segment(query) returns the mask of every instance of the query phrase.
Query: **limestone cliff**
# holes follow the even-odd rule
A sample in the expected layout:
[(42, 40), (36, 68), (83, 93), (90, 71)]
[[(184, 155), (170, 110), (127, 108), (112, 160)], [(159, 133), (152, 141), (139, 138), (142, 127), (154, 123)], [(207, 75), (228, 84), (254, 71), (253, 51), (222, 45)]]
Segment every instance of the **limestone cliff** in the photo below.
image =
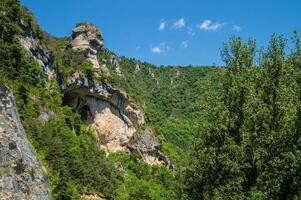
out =
[(137, 131), (135, 135), (131, 138), (131, 140), (128, 145), (128, 148), (137, 152), (138, 152), (141, 157), (143, 161), (151, 165), (164, 165), (168, 167), (169, 168), (173, 168), (173, 167), (170, 161), (160, 150), (160, 144), (158, 140), (153, 132), (150, 128), (145, 128)]
[(13, 96), (9, 89), (3, 86), (0, 86), (0, 195), (1, 199), (12, 199), (21, 200), (25, 199), (38, 200), (50, 200), (50, 194), (48, 186), (47, 178), (40, 163), (38, 162), (37, 157), (27, 138), (20, 120)]
[(58, 71), (55, 64), (55, 60), (54, 55), (52, 51), (46, 48), (44, 48), (39, 44), (39, 40), (35, 37), (34, 36), (31, 25), (25, 21), (21, 21), (21, 25), (20, 25), (23, 31), (23, 34), (19, 39), (22, 46), (26, 51), (28, 53), (29, 57), (35, 59), (39, 64), (42, 68), (45, 74), (45, 77), (49, 80), (53, 79), (58, 78)]
[[(110, 85), (91, 80), (79, 72), (75, 72), (68, 80), (64, 80), (62, 87), (64, 95), (64, 102), (73, 108), (75, 112), (80, 114), (83, 122), (89, 125), (95, 133), (97, 139), (100, 147), (104, 148), (107, 153), (113, 153), (119, 151), (125, 151), (129, 149), (133, 151), (137, 151), (145, 162), (152, 165), (158, 164), (172, 167), (167, 157), (160, 152), (160, 144), (153, 133), (149, 128), (141, 132), (140, 127), (145, 124), (145, 118), (142, 110), (130, 100), (127, 94)], [(73, 31), (71, 46), (74, 51), (83, 52), (89, 60), (93, 63), (94, 67), (98, 68), (99, 64), (97, 60), (97, 53), (102, 50), (103, 41), (103, 37), (98, 28), (91, 24), (79, 24)], [(109, 62), (115, 65), (118, 71), (119, 63), (119, 58), (116, 56), (111, 56)]]
[[(142, 110), (129, 99), (127, 94), (108, 84), (97, 82), (88, 78), (80, 72), (76, 72), (66, 80), (63, 79), (55, 65), (55, 56), (51, 51), (39, 45), (38, 39), (33, 37), (29, 24), (24, 24), (23, 27), (25, 34), (20, 40), (24, 49), (28, 51), (29, 56), (37, 60), (41, 67), (43, 68), (48, 79), (56, 78), (60, 85), (64, 96), (64, 102), (73, 108), (75, 112), (80, 114), (83, 122), (89, 125), (95, 133), (99, 146), (104, 149), (108, 153), (113, 153), (119, 151), (133, 150), (139, 152), (142, 156), (142, 160), (151, 165), (156, 164), (170, 165), (168, 160), (163, 155), (160, 151), (160, 145), (153, 134), (147, 134), (153, 132), (146, 132), (140, 137), (135, 137), (137, 140), (131, 140), (134, 134), (138, 130), (141, 125), (145, 124), (145, 118)], [(98, 53), (103, 49), (103, 36), (97, 27), (89, 23), (80, 23), (72, 30), (72, 40), (69, 47), (77, 53), (83, 54), (86, 59), (90, 60), (97, 73), (109, 73), (108, 69), (103, 65), (99, 65), (97, 57)], [(110, 58), (109, 62), (116, 66), (116, 70), (119, 70), (119, 58), (116, 56)], [(137, 148), (141, 146), (138, 142), (142, 142), (146, 148)], [(41, 115), (41, 120), (48, 118)], [(144, 140), (150, 135), (151, 140)], [(137, 142), (136, 146), (133, 141)]]
[(89, 125), (95, 133), (100, 146), (105, 149), (107, 153), (113, 153), (119, 151), (124, 151), (128, 149), (139, 153), (142, 160), (151, 165), (163, 165), (172, 168), (172, 165), (170, 161), (160, 150), (160, 144), (153, 131), (149, 128), (142, 129), (141, 126), (145, 124), (145, 118), (142, 110), (129, 100), (127, 94), (107, 84), (96, 84), (87, 78), (76, 73), (72, 78), (68, 80), (64, 90), (64, 99), (65, 103), (73, 108), (75, 112), (79, 113), (83, 122)]
[(86, 23), (83, 23), (79, 24), (73, 29), (72, 34), (72, 39), (71, 46), (74, 51), (81, 52), (92, 64), (94, 68), (100, 69), (104, 73), (108, 73), (108, 69), (104, 66), (100, 66), (100, 65), (97, 58), (98, 51), (99, 52), (103, 46), (103, 35), (97, 27), (92, 24)]
[(71, 79), (67, 81), (66, 89), (64, 90), (65, 96), (65, 103), (74, 108), (74, 110), (80, 114), (83, 121), (91, 126), (91, 127), (95, 132), (101, 146), (109, 153), (115, 152), (120, 150), (124, 150), (130, 139), (139, 126), (145, 122), (145, 120), (142, 111), (134, 104), (130, 101), (126, 94), (111, 86), (106, 84), (95, 84), (90, 80), (76, 73)]

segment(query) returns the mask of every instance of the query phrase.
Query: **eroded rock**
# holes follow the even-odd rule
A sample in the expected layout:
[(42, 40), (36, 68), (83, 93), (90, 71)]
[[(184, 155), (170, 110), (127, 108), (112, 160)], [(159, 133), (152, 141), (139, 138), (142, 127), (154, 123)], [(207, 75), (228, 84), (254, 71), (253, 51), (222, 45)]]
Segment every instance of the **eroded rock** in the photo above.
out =
[(80, 114), (83, 121), (93, 129), (99, 141), (100, 146), (104, 148), (108, 153), (117, 152), (115, 151), (125, 150), (130, 139), (141, 124), (145, 123), (144, 115), (138, 107), (130, 101), (126, 94), (116, 89), (109, 85), (101, 84), (95, 84), (86, 78), (78, 75), (72, 79), (71, 84), (67, 85), (64, 91), (65, 95), (65, 103), (74, 108), (74, 110)]
[[(119, 90), (107, 84), (100, 83), (96, 83), (92, 80), (90, 80), (84, 75), (79, 72), (75, 72), (68, 80), (64, 80), (61, 86), (64, 96), (64, 102), (73, 108), (75, 112), (79, 113), (83, 122), (89, 125), (94, 132), (98, 141), (99, 146), (103, 148), (108, 153), (113, 153), (119, 151), (137, 150), (141, 154), (144, 161), (152, 165), (159, 164), (169, 166), (170, 162), (160, 151), (160, 145), (153, 134), (145, 133), (135, 141), (139, 143), (135, 148), (134, 143), (129, 144), (133, 136), (145, 122), (145, 118), (142, 110), (131, 101), (129, 99), (126, 93)], [(71, 46), (74, 51), (83, 52), (86, 58), (92, 62), (95, 68), (104, 67), (107, 69), (105, 64), (99, 66), (96, 56), (102, 49), (103, 45), (103, 37), (98, 28), (91, 24), (79, 24), (73, 31), (72, 37), (73, 39)], [(109, 61), (115, 68), (117, 74), (122, 76), (120, 69), (120, 59), (115, 55), (110, 57)], [(150, 142), (157, 141), (156, 143), (145, 144), (145, 148), (137, 148), (143, 143), (148, 143), (147, 136), (151, 137)], [(150, 74), (156, 81), (159, 84), (153, 72), (150, 70)], [(137, 66), (137, 72), (141, 68)], [(101, 69), (102, 73), (105, 70)]]
[(115, 71), (118, 76), (123, 76), (120, 68), (120, 63), (121, 59), (117, 56), (115, 55), (111, 55), (109, 61), (115, 68)]
[(140, 73), (140, 65), (137, 63), (135, 67), (135, 69), (134, 73), (137, 74), (139, 71)]
[(143, 161), (151, 165), (163, 165), (169, 167), (167, 168), (172, 168), (172, 165), (170, 161), (160, 150), (160, 144), (158, 140), (153, 132), (150, 128), (145, 128), (137, 131), (135, 135), (133, 137), (128, 145), (128, 148), (135, 151), (139, 153)]
[(47, 79), (49, 80), (57, 78), (58, 74), (58, 71), (56, 67), (55, 62), (54, 55), (52, 51), (48, 49), (41, 46), (38, 39), (34, 37), (32, 30), (32, 27), (27, 23), (23, 21), (21, 23), (23, 31), (23, 34), (19, 39), (22, 46), (26, 51), (31, 58), (35, 59), (42, 68)]
[(48, 186), (47, 178), (41, 164), (38, 162), (36, 154), (29, 142), (27, 138), (20, 120), (13, 96), (7, 87), (0, 86), (0, 195), (1, 199), (12, 199), (21, 200), (25, 199), (38, 200), (50, 200), (50, 194)]
[(94, 68), (100, 68), (104, 73), (108, 73), (109, 71), (106, 66), (100, 65), (97, 59), (97, 55), (100, 50), (102, 49), (103, 45), (103, 35), (97, 27), (92, 24), (88, 23), (82, 23), (80, 24), (79, 24), (73, 29), (72, 34), (72, 39), (71, 46), (73, 50), (78, 52), (82, 52), (87, 59), (91, 62)]

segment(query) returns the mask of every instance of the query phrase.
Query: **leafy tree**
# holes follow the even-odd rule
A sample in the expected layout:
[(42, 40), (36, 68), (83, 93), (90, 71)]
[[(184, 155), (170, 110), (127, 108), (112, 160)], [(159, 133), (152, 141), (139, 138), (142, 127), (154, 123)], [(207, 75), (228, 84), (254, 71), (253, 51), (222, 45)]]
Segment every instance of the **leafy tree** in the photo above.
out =
[(227, 66), (221, 93), (217, 95), (209, 91), (202, 103), (206, 103), (204, 109), (206, 119), (191, 154), (192, 161), (187, 171), (187, 176), (194, 175), (186, 179), (189, 183), (188, 194), (191, 199), (218, 199), (222, 198), (231, 199), (293, 199), (298, 197), (300, 187), (298, 183), (300, 179), (299, 169), (300, 163), (300, 153), (298, 121), (299, 97), (296, 92), (298, 88), (296, 74), (285, 53), (285, 38), (273, 35), (269, 46), (261, 55), (261, 62), (259, 68), (253, 68), (253, 62), (255, 55), (255, 44), (252, 39), (246, 44), (242, 42), (240, 38), (232, 38), (224, 48), (222, 54)]

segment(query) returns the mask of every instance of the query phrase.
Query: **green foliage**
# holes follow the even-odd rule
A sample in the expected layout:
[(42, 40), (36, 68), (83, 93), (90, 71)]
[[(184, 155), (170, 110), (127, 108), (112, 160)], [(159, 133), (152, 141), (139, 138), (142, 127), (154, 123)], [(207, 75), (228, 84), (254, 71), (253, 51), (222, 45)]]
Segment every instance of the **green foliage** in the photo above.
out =
[[(52, 195), (54, 199), (79, 199), (81, 194), (85, 192), (94, 191), (108, 196), (112, 196), (113, 192), (121, 180), (121, 175), (98, 147), (95, 139), (91, 131), (81, 123), (80, 117), (72, 112), (71, 108), (62, 105), (62, 95), (59, 87), (56, 81), (47, 82), (42, 69), (37, 62), (27, 57), (17, 39), (21, 33), (19, 24), (21, 17), (25, 20), (34, 20), (29, 16), (24, 16), (25, 13), (21, 14), (20, 6), (18, 1), (1, 1), (1, 13), (0, 17), (2, 30), (0, 41), (0, 61), (1, 83), (7, 85), (13, 90), (23, 125), (30, 140), (37, 151), (39, 158), (43, 163), (46, 166), (51, 185)], [(84, 63), (83, 68), (88, 75), (92, 75), (90, 64)], [(48, 121), (43, 121), (38, 119), (42, 112), (47, 114), (49, 117)], [(4, 6), (7, 6), (3, 15)]]
[(216, 82), (216, 88), (220, 87), (219, 78), (223, 73), (223, 70), (219, 68), (201, 67), (156, 67), (147, 63), (142, 63), (136, 60), (121, 57), (119, 63), (120, 69), (122, 76), (116, 73), (115, 66), (106, 61), (114, 54), (106, 50), (98, 56), (101, 63), (105, 61), (111, 72), (113, 77), (113, 85), (126, 91), (130, 97), (144, 110), (146, 115), (149, 120), (149, 124), (155, 131), (159, 135), (163, 135), (167, 142), (177, 146), (173, 151), (177, 151), (177, 155), (188, 149), (199, 126), (199, 119), (203, 117), (200, 115), (199, 108), (195, 106), (196, 101), (205, 88), (201, 87), (204, 81), (211, 78)]
[(177, 194), (176, 188), (178, 188), (175, 177), (173, 172), (169, 170), (164, 167), (152, 167), (143, 162), (139, 160), (137, 156), (133, 153), (130, 155), (119, 154), (110, 155), (110, 159), (115, 162), (119, 163), (119, 168), (122, 168), (124, 172), (123, 175), (124, 182), (115, 190), (114, 199), (127, 200), (158, 199), (178, 199), (180, 194)]
[[(225, 44), (221, 54), (227, 66), (226, 68), (210, 67), (170, 67), (158, 67), (132, 59), (122, 57), (118, 60), (119, 72), (110, 60), (114, 54), (106, 49), (98, 55), (99, 63), (104, 64), (110, 69), (110, 75), (102, 74), (87, 61), (82, 53), (74, 52), (69, 46), (70, 38), (54, 38), (42, 31), (31, 13), (25, 8), (21, 7), (18, 0), (3, 0), (0, 4), (0, 82), (6, 84), (13, 90), (24, 127), (30, 140), (47, 170), (53, 199), (80, 199), (82, 194), (92, 192), (119, 200), (152, 199), (298, 199), (301, 195), (301, 145), (300, 140), (301, 120), (301, 48), (299, 36), (296, 31), (293, 40), (296, 47), (290, 55), (285, 54), (286, 40), (282, 37), (272, 36), (269, 47), (257, 55), (255, 41), (251, 39), (245, 44), (241, 38), (231, 38), (229, 44)], [(70, 108), (63, 105), (62, 101), (63, 97), (56, 81), (47, 81), (42, 70), (37, 62), (27, 57), (17, 38), (24, 33), (24, 23), (32, 30), (34, 37), (39, 39), (41, 45), (47, 46), (55, 52), (58, 67), (65, 80), (77, 71), (95, 82), (112, 84), (116, 87), (125, 90), (133, 101), (145, 111), (148, 126), (152, 128), (160, 139), (163, 152), (170, 157), (176, 168), (172, 170), (157, 166), (150, 166), (141, 161), (138, 154), (117, 153), (107, 157), (99, 148), (92, 132)], [(41, 119), (41, 114), (47, 114), (48, 120)], [(0, 173), (8, 173), (9, 169), (0, 169)], [(257, 67), (253, 60), (260, 58)]]
[(15, 35), (19, 34), (21, 30), (20, 29), (18, 25), (20, 21), (21, 17), (21, 9), (19, 4), (19, 0), (2, 0), (0, 4), (0, 39), (3, 41), (1, 42), (6, 41), (10, 43), (11, 43), (16, 40)]
[(89, 80), (95, 80), (95, 68), (94, 70), (92, 63), (88, 60), (86, 60), (82, 62), (80, 67), (83, 71), (86, 76)]
[(300, 120), (298, 112), (300, 108), (300, 99), (298, 95), (299, 87), (297, 83), (297, 67), (293, 68), (292, 60), (297, 60), (298, 48), (289, 58), (285, 54), (285, 38), (273, 35), (269, 47), (260, 54), (261, 60), (259, 67), (253, 67), (253, 62), (255, 55), (255, 44), (252, 39), (246, 44), (239, 38), (232, 38), (222, 51), (227, 67), (227, 71), (223, 80), (223, 87), (219, 94), (209, 84), (207, 92), (200, 103), (203, 105), (204, 120), (198, 137), (191, 152), (191, 161), (186, 171), (187, 193), (190, 199), (297, 199), (300, 195), (301, 188), (299, 183), (300, 177), (300, 138), (299, 126)]
[(163, 199), (167, 199), (164, 194), (160, 185), (151, 181), (147, 181), (143, 179), (138, 179), (134, 177), (128, 177), (125, 182), (125, 183), (120, 186), (116, 191), (116, 200), (152, 200)]
[(92, 191), (98, 191), (105, 195), (111, 195), (114, 188), (118, 181), (118, 172), (114, 168), (112, 164), (106, 160), (104, 153), (100, 151), (95, 142), (95, 139), (90, 131), (80, 131), (76, 137), (67, 125), (64, 118), (61, 120), (57, 119), (49, 122), (41, 132), (39, 137), (40, 141), (35, 141), (40, 145), (40, 149), (44, 154), (44, 159), (53, 172), (57, 173), (58, 176), (57, 185), (54, 185), (52, 189), (54, 194), (59, 194), (58, 199), (62, 198), (67, 199), (74, 199), (67, 196), (70, 196), (69, 192), (74, 193), (74, 192), (82, 194), (86, 189)]

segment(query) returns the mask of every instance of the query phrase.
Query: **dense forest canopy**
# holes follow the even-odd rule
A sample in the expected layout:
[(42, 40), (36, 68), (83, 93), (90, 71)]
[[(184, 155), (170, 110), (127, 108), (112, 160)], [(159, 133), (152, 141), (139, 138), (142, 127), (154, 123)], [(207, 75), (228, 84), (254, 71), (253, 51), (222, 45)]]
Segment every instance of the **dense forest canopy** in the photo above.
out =
[[(111, 74), (98, 77), (103, 84), (111, 84), (124, 91), (143, 109), (147, 118), (147, 124), (153, 129), (160, 140), (163, 152), (168, 155), (175, 167), (171, 169), (161, 166), (150, 166), (140, 160), (138, 154), (118, 153), (107, 156), (98, 146), (91, 130), (72, 109), (64, 104), (60, 88), (56, 80), (48, 81), (38, 63), (33, 59), (29, 58), (19, 41), (25, 31), (24, 22), (29, 23), (35, 38), (39, 39), (40, 45), (50, 49), (54, 52), (57, 65), (63, 77), (67, 77), (76, 71), (82, 71), (93, 80), (94, 74), (90, 65), (78, 59), (77, 55), (69, 48), (70, 38), (55, 38), (40, 29), (36, 21), (27, 8), (21, 6), (19, 0), (1, 0), (0, 8), (0, 81), (11, 88), (14, 93), (25, 130), (41, 161), (46, 168), (50, 181), (52, 199), (80, 199), (82, 194), (92, 192), (104, 197), (123, 200), (130, 199), (152, 200), (169, 199), (301, 199), (301, 46), (299, 34), (295, 31), (290, 41), (283, 36), (272, 35), (269, 44), (266, 48), (259, 50), (254, 39), (250, 39), (246, 42), (241, 38), (233, 37), (222, 47), (221, 54), (226, 66), (222, 67), (189, 66), (185, 67), (178, 66), (158, 67), (132, 59), (121, 57), (120, 66), (122, 76), (118, 75), (113, 65), (108, 62), (109, 57), (115, 54), (105, 48), (98, 56), (98, 60), (107, 64)], [(41, 112), (52, 113), (53, 117), (48, 121), (37, 120)], [(287, 50), (291, 40), (294, 45), (293, 49)], [(139, 72), (135, 71), (138, 64)]]

